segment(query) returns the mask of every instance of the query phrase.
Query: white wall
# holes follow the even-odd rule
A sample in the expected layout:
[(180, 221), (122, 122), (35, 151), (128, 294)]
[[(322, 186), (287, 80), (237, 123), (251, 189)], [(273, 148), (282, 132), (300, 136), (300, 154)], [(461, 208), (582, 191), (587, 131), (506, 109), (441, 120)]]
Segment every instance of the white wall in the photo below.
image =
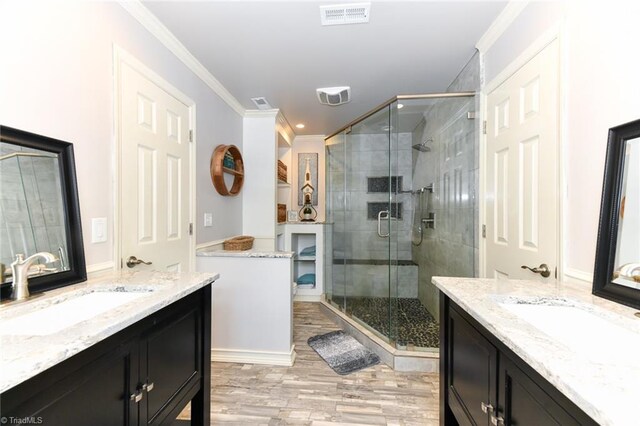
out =
[[(27, 2), (13, 0), (0, 2), (0, 15), (4, 18), (0, 30), (0, 46), (4, 63), (0, 70), (0, 122), (5, 125), (71, 142), (75, 149), (81, 211), (87, 264), (93, 265), (112, 261), (113, 245), (114, 150), (113, 77), (113, 45), (116, 44), (137, 58), (193, 100), (197, 106), (197, 162), (196, 166), (197, 198), (196, 232), (199, 243), (239, 234), (242, 228), (242, 197), (221, 197), (215, 191), (209, 178), (209, 158), (215, 146), (221, 143), (242, 146), (242, 118), (115, 2)], [(93, 217), (107, 217), (110, 229), (108, 242), (99, 244), (90, 244), (90, 224)], [(213, 212), (215, 227), (202, 228), (204, 212)]]
[(241, 193), (244, 207), (242, 215), (243, 226), (242, 231), (244, 235), (250, 235), (261, 241), (255, 241), (256, 247), (271, 250), (275, 249), (276, 223), (276, 165), (277, 161), (276, 124), (277, 109), (267, 111), (253, 111), (247, 114), (244, 119), (244, 144), (243, 159), (245, 171), (245, 178), (243, 188)]
[(325, 221), (325, 151), (324, 136), (320, 135), (309, 135), (307, 136), (296, 136), (292, 146), (292, 154), (290, 171), (291, 175), (290, 181), (292, 185), (292, 205), (290, 209), (294, 210), (298, 210), (302, 207), (298, 205), (298, 201), (300, 189), (298, 187), (298, 153), (318, 153), (318, 188), (315, 189), (318, 191), (318, 206), (315, 207), (318, 213), (316, 221), (321, 222)]
[(291, 366), (294, 360), (293, 329), (292, 262), (291, 257), (281, 258), (261, 258), (198, 256), (196, 260), (197, 271), (206, 272), (217, 272), (221, 275), (212, 288), (212, 360), (222, 362), (252, 363)]
[(589, 280), (593, 271), (608, 128), (640, 118), (640, 57), (637, 53), (640, 30), (637, 19), (640, 14), (640, 2), (598, 2), (571, 0), (561, 4), (532, 2), (485, 55), (486, 82), (490, 81), (529, 45), (556, 22), (562, 22), (562, 92), (564, 112), (562, 126), (564, 149), (563, 167), (566, 184), (564, 191), (565, 214), (564, 221), (564, 265), (566, 273)]

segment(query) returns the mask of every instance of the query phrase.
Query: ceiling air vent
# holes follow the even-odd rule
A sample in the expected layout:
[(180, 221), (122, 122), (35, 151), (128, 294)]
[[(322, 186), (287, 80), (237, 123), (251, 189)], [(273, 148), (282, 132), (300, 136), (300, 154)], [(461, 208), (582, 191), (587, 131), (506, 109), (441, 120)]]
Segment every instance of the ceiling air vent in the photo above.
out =
[(346, 86), (342, 87), (338, 87), (320, 88), (316, 89), (317, 96), (320, 103), (333, 106), (340, 105), (349, 102), (351, 99), (350, 91), (350, 87)]
[(268, 102), (265, 97), (258, 97), (254, 98), (251, 98), (251, 99), (258, 109), (263, 110), (273, 109), (272, 108), (272, 107)]
[(365, 3), (358, 3), (320, 6), (321, 18), (321, 25), (340, 25), (349, 24), (368, 23), (369, 19), (371, 3), (367, 2)]

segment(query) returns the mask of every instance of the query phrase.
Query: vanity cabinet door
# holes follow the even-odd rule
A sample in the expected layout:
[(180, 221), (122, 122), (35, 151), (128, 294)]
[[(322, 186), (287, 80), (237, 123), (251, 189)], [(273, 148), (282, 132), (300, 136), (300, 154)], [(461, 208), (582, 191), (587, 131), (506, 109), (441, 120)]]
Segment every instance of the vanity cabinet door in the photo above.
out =
[(568, 426), (581, 424), (570, 415), (550, 396), (512, 361), (502, 353), (500, 353), (499, 378), (498, 419), (502, 419), (503, 425), (531, 426), (550, 425), (557, 425)]
[(141, 424), (161, 424), (171, 418), (175, 419), (177, 415), (199, 390), (202, 376), (201, 365), (202, 341), (201, 322), (201, 309), (191, 307), (187, 311), (180, 309), (178, 314), (159, 322), (141, 341), (141, 382), (146, 385), (147, 391), (141, 408), (144, 412), (141, 418)]
[(496, 371), (497, 361), (497, 349), (461, 316), (454, 309), (450, 309), (448, 318), (447, 363), (449, 370), (447, 376), (449, 405), (459, 425), (489, 425), (489, 415), (483, 410), (482, 404), (495, 406), (496, 385), (497, 379)]
[(137, 341), (121, 345), (97, 358), (84, 362), (79, 369), (77, 363), (65, 363), (7, 392), (2, 395), (2, 416), (8, 419), (8, 424), (14, 423), (10, 417), (19, 418), (30, 417), (33, 424), (56, 425), (89, 425), (96, 426), (137, 425), (138, 415), (138, 408), (135, 402), (130, 399), (130, 395), (135, 392), (137, 381), (138, 346)]

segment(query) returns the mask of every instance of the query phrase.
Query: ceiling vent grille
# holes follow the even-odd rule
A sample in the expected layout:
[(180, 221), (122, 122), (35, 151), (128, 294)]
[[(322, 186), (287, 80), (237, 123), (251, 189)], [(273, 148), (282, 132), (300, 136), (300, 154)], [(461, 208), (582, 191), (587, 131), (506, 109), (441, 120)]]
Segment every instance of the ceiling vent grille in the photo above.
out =
[(328, 25), (342, 25), (349, 24), (368, 23), (369, 19), (371, 3), (367, 2), (368, 3), (359, 3), (334, 5), (320, 6), (321, 18), (321, 24), (325, 26)]
[(346, 86), (342, 87), (338, 87), (320, 88), (316, 89), (317, 96), (320, 103), (323, 104), (333, 106), (344, 104), (350, 101), (351, 99), (350, 87)]
[(272, 107), (268, 102), (265, 97), (258, 97), (254, 98), (251, 98), (251, 99), (258, 109), (263, 110), (267, 110), (272, 109)]

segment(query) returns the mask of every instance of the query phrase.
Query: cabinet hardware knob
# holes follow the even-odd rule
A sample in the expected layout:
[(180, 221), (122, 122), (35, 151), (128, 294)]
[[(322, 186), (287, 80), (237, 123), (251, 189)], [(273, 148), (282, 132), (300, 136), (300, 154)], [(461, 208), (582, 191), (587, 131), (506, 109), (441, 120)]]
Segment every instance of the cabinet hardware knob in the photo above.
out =
[(490, 415), (491, 423), (495, 426), (504, 426), (504, 420), (502, 417), (498, 416)]
[(154, 383), (152, 382), (150, 383), (146, 383), (142, 386), (142, 390), (147, 391), (145, 392), (150, 392), (152, 391), (154, 387)]
[(491, 404), (487, 404), (483, 402), (481, 402), (481, 408), (482, 412), (486, 414), (490, 414), (493, 413), (494, 408)]
[(532, 268), (525, 265), (521, 265), (521, 269), (527, 269), (534, 273), (539, 273), (542, 277), (546, 278), (550, 276), (551, 272), (548, 266), (548, 265), (543, 263), (538, 267), (534, 267)]
[(136, 402), (134, 403), (138, 403), (142, 400), (143, 396), (142, 392), (140, 391), (136, 391), (135, 393), (130, 395), (130, 400)]

